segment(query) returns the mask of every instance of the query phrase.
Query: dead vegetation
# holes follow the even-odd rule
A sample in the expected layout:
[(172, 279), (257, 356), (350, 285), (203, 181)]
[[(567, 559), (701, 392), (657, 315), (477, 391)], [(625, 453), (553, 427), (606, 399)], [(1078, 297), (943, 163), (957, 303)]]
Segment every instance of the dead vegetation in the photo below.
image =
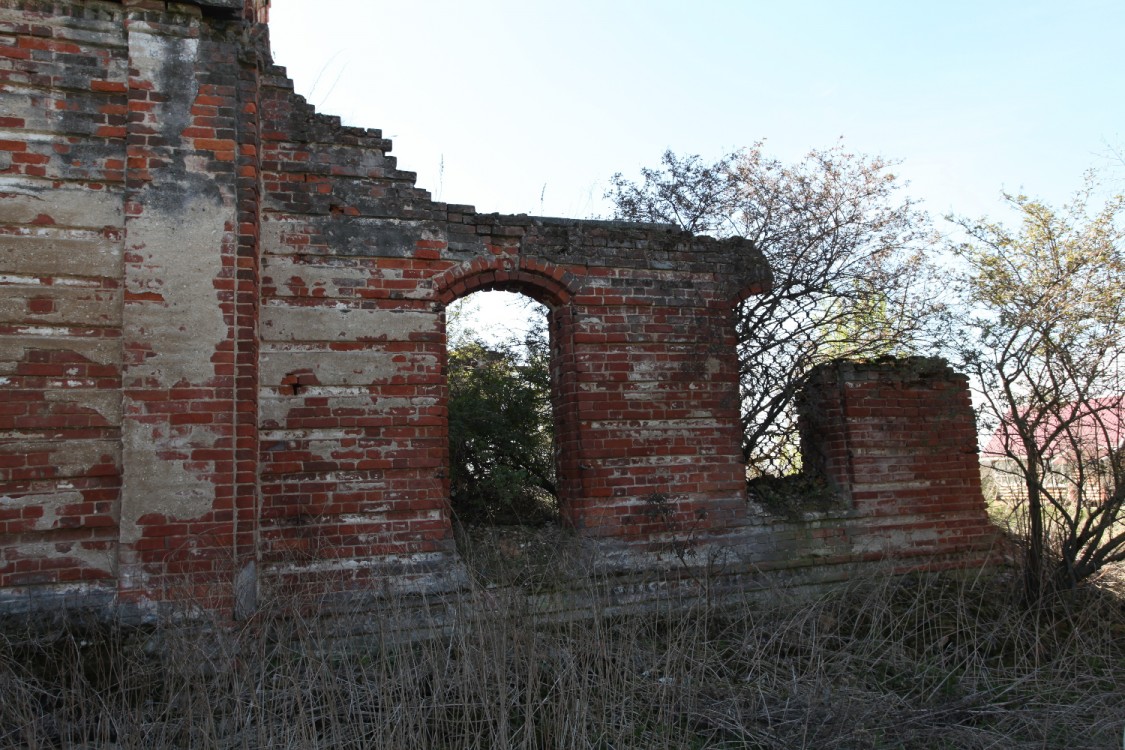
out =
[(811, 597), (780, 589), (763, 600), (716, 608), (690, 604), (660, 612), (547, 623), (534, 620), (527, 599), (483, 589), (444, 610), (450, 618), (441, 636), (411, 641), (381, 636), (377, 625), (368, 638), (336, 640), (324, 620), (303, 618), (281, 601), (236, 632), (167, 626), (129, 632), (102, 625), (0, 635), (0, 746), (27, 748), (498, 748), (1118, 748), (1125, 719), (1125, 612), (1120, 594), (1096, 585), (1030, 612), (1020, 604), (1018, 575), (996, 574), (976, 579), (879, 577)]

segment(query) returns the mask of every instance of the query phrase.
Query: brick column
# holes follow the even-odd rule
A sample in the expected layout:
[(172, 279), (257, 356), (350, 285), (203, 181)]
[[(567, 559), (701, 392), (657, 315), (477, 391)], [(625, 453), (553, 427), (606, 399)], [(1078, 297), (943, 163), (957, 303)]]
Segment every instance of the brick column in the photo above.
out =
[(236, 444), (236, 360), (240, 328), (246, 328), (238, 309), (240, 290), (239, 265), (238, 149), (240, 20), (204, 22), (199, 8), (185, 5), (168, 12), (140, 2), (127, 4), (128, 104), (123, 329), (124, 363), (123, 485), (121, 510), (120, 585), (123, 599), (190, 599), (209, 608), (230, 611), (230, 584), (237, 568), (233, 534), (239, 448)]
[(848, 499), (861, 518), (877, 520), (860, 525), (861, 533), (887, 540), (876, 544), (859, 542), (866, 549), (894, 548), (899, 554), (912, 551), (953, 552), (989, 544), (994, 534), (986, 516), (981, 487), (975, 421), (966, 378), (950, 369), (944, 360), (933, 358), (910, 358), (867, 363), (836, 361), (817, 368), (811, 373), (801, 408), (802, 450), (807, 469), (820, 472)]

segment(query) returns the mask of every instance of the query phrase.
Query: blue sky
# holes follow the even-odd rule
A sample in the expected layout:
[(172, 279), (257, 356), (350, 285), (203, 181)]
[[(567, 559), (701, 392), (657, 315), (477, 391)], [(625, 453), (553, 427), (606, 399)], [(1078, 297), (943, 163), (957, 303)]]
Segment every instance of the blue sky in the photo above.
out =
[(479, 210), (587, 217), (608, 212), (602, 196), (613, 172), (635, 175), (641, 166), (656, 164), (665, 148), (712, 157), (765, 138), (769, 154), (794, 161), (810, 148), (831, 146), (840, 135), (852, 150), (903, 160), (897, 171), (933, 213), (999, 214), (999, 192), (1007, 188), (1061, 203), (1078, 185), (1083, 169), (1100, 165), (1121, 184), (1125, 167), (1106, 158), (1111, 147), (1125, 148), (1125, 1), (803, 2), (624, 0), (475, 0), (274, 0), (270, 21), (275, 58), (322, 113), (341, 115), (348, 124), (379, 128), (393, 140), (400, 167), (419, 173), (419, 184), (444, 201), (474, 204)]

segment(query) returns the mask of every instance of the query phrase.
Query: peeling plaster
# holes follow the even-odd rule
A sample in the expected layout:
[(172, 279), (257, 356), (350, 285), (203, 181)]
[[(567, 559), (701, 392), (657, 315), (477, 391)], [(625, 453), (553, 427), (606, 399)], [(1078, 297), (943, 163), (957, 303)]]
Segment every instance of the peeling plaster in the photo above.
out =
[[(105, 327), (119, 324), (119, 293), (115, 290), (95, 290), (37, 285), (30, 288), (16, 285), (6, 287), (0, 298), (0, 322), (17, 324), (29, 320), (53, 325), (83, 327)], [(32, 314), (28, 312), (30, 301), (45, 298), (51, 301), (52, 311)]]
[[(368, 385), (388, 382), (410, 370), (386, 353), (366, 351), (286, 350), (275, 349), (262, 351), (260, 355), (260, 383), (264, 386), (279, 386), (286, 375), (297, 370), (311, 370), (320, 384), (345, 386)], [(416, 354), (410, 356), (415, 370), (433, 369), (437, 367), (437, 356)]]
[[(225, 228), (236, 221), (235, 207), (212, 175), (191, 171), (182, 151), (170, 151), (162, 168), (153, 172), (153, 181), (140, 189), (135, 199), (144, 209), (126, 222), (130, 262), (125, 270), (125, 293), (136, 297), (124, 305), (123, 333), (127, 345), (145, 351), (143, 359), (130, 360), (124, 370), (125, 383), (157, 388), (177, 386), (207, 386), (217, 376), (212, 357), (229, 338), (229, 326), (225, 320), (215, 282), (223, 273), (223, 244), (233, 240)], [(122, 429), (124, 461), (121, 509), (121, 542), (134, 543), (142, 534), (136, 520), (149, 513), (182, 520), (201, 517), (213, 509), (217, 488), (208, 473), (187, 468), (195, 449), (213, 447), (220, 436), (208, 425), (169, 426), (165, 423), (128, 419)], [(140, 23), (129, 26), (129, 60), (135, 77), (149, 82), (162, 95), (146, 118), (168, 144), (182, 143), (182, 132), (193, 121), (189, 105), (199, 92), (195, 72), (201, 69), (199, 39), (164, 36), (159, 29)]]
[(115, 390), (86, 389), (76, 387), (65, 389), (55, 389), (46, 391), (46, 401), (52, 403), (71, 403), (95, 411), (110, 425), (119, 427), (122, 417), (122, 400), (121, 393)]
[(121, 511), (121, 541), (125, 543), (135, 542), (141, 535), (136, 521), (145, 514), (158, 513), (174, 519), (198, 518), (211, 510), (215, 499), (215, 487), (213, 483), (186, 469), (183, 461), (161, 459), (153, 447), (172, 448), (182, 444), (188, 451), (193, 447), (213, 444), (216, 437), (210, 430), (197, 426), (190, 430), (168, 438), (151, 425), (130, 420), (123, 425), (123, 445), (127, 459), (124, 466)]
[(59, 184), (52, 180), (36, 180), (22, 175), (17, 177), (0, 176), (0, 211), (8, 224), (33, 224), (39, 215), (49, 215), (55, 224), (70, 227), (81, 227), (99, 230), (108, 226), (120, 226), (122, 222), (124, 197), (120, 189), (109, 189), (94, 191), (84, 187)]
[(94, 363), (104, 365), (121, 363), (121, 341), (116, 339), (88, 339), (72, 336), (65, 338), (58, 336), (33, 337), (25, 334), (20, 339), (8, 338), (0, 338), (0, 373), (13, 374), (17, 371), (20, 362), (26, 358), (27, 352), (33, 350), (70, 351)]
[[(23, 450), (33, 451), (32, 445), (41, 450), (45, 448), (51, 452), (51, 461), (57, 472), (58, 476), (67, 477), (85, 476), (93, 466), (101, 462), (107, 457), (116, 465), (120, 465), (120, 447), (115, 441), (73, 440), (65, 443), (24, 444)], [(17, 451), (22, 448), (17, 444)]]
[(264, 394), (259, 403), (259, 423), (264, 426), (272, 424), (283, 425), (288, 423), (289, 415), (292, 410), (305, 408), (303, 397), (327, 398), (326, 408), (329, 413), (357, 411), (366, 416), (380, 416), (395, 413), (395, 410), (414, 412), (418, 410), (431, 408), (439, 402), (434, 397), (391, 397), (381, 398), (367, 391), (362, 391), (350, 394), (329, 396), (325, 392), (333, 389), (311, 387), (301, 390), (301, 397), (286, 395), (269, 396)]
[(32, 507), (42, 508), (42, 515), (34, 521), (33, 531), (48, 531), (54, 527), (59, 517), (60, 511), (66, 506), (84, 502), (83, 496), (78, 491), (65, 491), (56, 493), (44, 494), (33, 494), (14, 497), (6, 496), (0, 496), (0, 509), (20, 509)]
[(263, 338), (285, 341), (350, 341), (409, 340), (411, 333), (439, 333), (440, 315), (429, 312), (350, 308), (346, 312), (332, 307), (312, 307), (271, 305), (262, 308), (260, 326)]
[(18, 558), (23, 559), (51, 559), (56, 565), (60, 559), (72, 559), (81, 563), (81, 567), (95, 569), (109, 573), (113, 571), (115, 553), (113, 549), (86, 549), (79, 541), (69, 541), (65, 542), (23, 542), (18, 548)]
[(421, 352), (390, 354), (378, 349), (378, 345), (358, 351), (339, 352), (328, 349), (325, 345), (283, 344), (263, 344), (259, 357), (261, 362), (260, 381), (262, 386), (279, 386), (288, 373), (300, 370), (312, 370), (317, 381), (332, 386), (371, 386), (393, 381), (407, 374), (437, 371), (438, 356)]
[[(413, 553), (408, 556), (396, 555), (382, 555), (374, 559), (359, 559), (355, 558), (326, 560), (307, 563), (293, 563), (273, 566), (273, 570), (278, 573), (298, 573), (335, 572), (343, 570), (378, 570), (383, 568), (403, 566), (407, 568), (422, 567), (428, 564), (446, 562), (450, 555), (445, 552), (432, 552), (428, 553)], [(459, 570), (451, 572), (451, 577), (458, 577)]]
[(147, 209), (144, 220), (130, 224), (129, 241), (132, 251), (142, 257), (145, 273), (127, 274), (126, 289), (130, 294), (158, 294), (164, 302), (127, 305), (126, 323), (134, 340), (141, 340), (150, 346), (151, 356), (141, 363), (129, 366), (129, 377), (150, 379), (170, 385), (183, 381), (194, 384), (204, 383), (215, 375), (210, 355), (227, 339), (228, 328), (218, 305), (213, 281), (220, 268), (224, 225), (231, 212), (218, 204), (216, 195), (212, 201), (202, 198), (188, 199), (181, 208)]
[[(18, 233), (0, 235), (0, 266), (6, 273), (48, 276), (59, 274), (88, 277), (116, 278), (120, 276), (123, 244), (118, 232), (108, 236), (100, 227), (97, 231), (54, 227), (22, 228)], [(39, 207), (41, 213), (46, 213), (58, 222), (66, 222), (67, 218), (52, 204)], [(111, 217), (115, 227), (119, 226), (122, 218), (119, 214)], [(9, 202), (0, 199), (0, 211), (11, 207)], [(66, 205), (61, 199), (59, 204)], [(115, 199), (120, 202), (120, 195)]]

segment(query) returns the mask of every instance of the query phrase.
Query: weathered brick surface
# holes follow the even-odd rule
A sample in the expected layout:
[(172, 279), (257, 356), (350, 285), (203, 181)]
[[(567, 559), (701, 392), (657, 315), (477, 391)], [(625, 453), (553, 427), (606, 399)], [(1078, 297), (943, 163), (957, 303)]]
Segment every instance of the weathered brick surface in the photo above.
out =
[(981, 554), (988, 550), (995, 536), (983, 510), (976, 431), (967, 380), (938, 359), (914, 358), (869, 364), (838, 361), (815, 369), (806, 392), (802, 417), (806, 459), (819, 469), (846, 499), (856, 516), (854, 550), (866, 554)]
[(117, 524), (121, 478), (121, 317), (127, 54), (121, 6), (112, 4), (27, 3), (0, 5), (0, 575), (0, 588), (11, 590), (40, 587), (113, 587), (116, 578)]
[(882, 368), (822, 370), (812, 381), (810, 458), (831, 476), (846, 499), (838, 512), (797, 521), (763, 514), (747, 504), (739, 443), (734, 304), (768, 287), (770, 272), (750, 243), (693, 237), (670, 227), (495, 215), (433, 201), (397, 163), (380, 131), (342, 127), (338, 119), (316, 114), (269, 57), (263, 0), (166, 3), (159, 0), (0, 0), (0, 388), (0, 608), (34, 607), (38, 601), (106, 601), (148, 611), (162, 602), (189, 600), (222, 612), (249, 612), (260, 584), (432, 587), (460, 586), (465, 574), (453, 547), (448, 502), (444, 307), (475, 290), (508, 289), (533, 297), (550, 308), (553, 395), (563, 516), (611, 567), (663, 566), (669, 550), (731, 554), (733, 576), (757, 569), (815, 569), (888, 555), (928, 555), (929, 564), (966, 564), (987, 544), (963, 383), (949, 373)]

